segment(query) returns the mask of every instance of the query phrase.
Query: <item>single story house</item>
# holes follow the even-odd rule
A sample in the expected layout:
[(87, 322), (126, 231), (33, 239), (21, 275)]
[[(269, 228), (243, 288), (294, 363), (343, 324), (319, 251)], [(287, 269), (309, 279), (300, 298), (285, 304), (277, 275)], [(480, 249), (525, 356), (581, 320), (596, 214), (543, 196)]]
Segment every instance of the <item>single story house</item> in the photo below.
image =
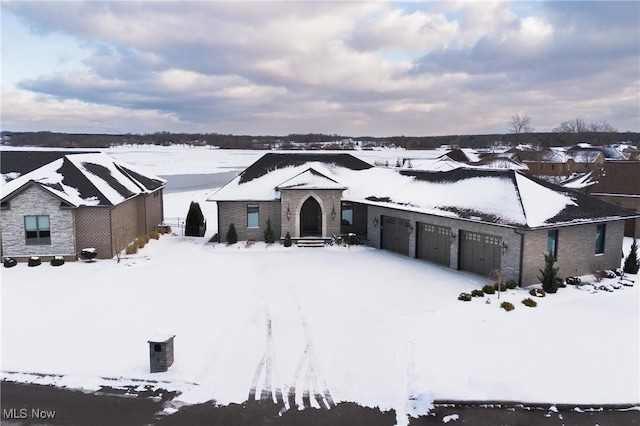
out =
[(364, 244), (487, 276), (496, 270), (523, 286), (538, 282), (539, 269), (543, 267), (545, 253), (554, 253), (562, 276), (585, 275), (596, 270), (618, 268), (621, 260), (624, 220), (638, 215), (585, 194), (573, 192), (514, 170), (457, 169), (449, 171), (396, 170), (373, 166), (349, 154), (267, 153), (211, 196), (208, 201), (217, 201), (219, 241), (224, 242), (227, 229), (233, 222), (240, 240), (261, 239), (269, 219), (277, 239), (289, 233), (293, 239), (316, 238), (328, 239), (335, 235), (355, 233)]
[(54, 256), (62, 256), (69, 260), (76, 259), (79, 252), (84, 248), (96, 248), (98, 258), (110, 258), (116, 255), (138, 236), (147, 234), (156, 228), (163, 220), (163, 191), (165, 180), (142, 171), (131, 165), (118, 161), (103, 153), (91, 152), (73, 154), (59, 151), (17, 151), (3, 157), (2, 172), (4, 183), (0, 186), (1, 198), (0, 255), (21, 260), (36, 256), (48, 259)]

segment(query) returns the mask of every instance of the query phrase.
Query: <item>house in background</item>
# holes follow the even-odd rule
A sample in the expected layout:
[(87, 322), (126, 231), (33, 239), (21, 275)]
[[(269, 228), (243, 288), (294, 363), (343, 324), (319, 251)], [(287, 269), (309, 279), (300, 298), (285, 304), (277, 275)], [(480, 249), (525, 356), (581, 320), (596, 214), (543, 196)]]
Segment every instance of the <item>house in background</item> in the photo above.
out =
[(442, 172), (392, 169), (372, 166), (348, 154), (287, 154), (267, 153), (208, 199), (217, 202), (219, 240), (224, 243), (226, 230), (233, 222), (240, 240), (262, 240), (267, 221), (271, 222), (276, 238), (283, 238), (288, 231), (295, 241), (308, 238), (329, 240), (333, 235), (356, 233), (362, 242), (371, 246), (486, 276), (498, 270), (521, 285), (528, 285), (538, 282), (539, 269), (543, 266), (545, 253), (554, 254), (562, 276), (584, 275), (598, 270), (619, 268), (622, 249), (624, 221), (639, 215), (585, 194), (571, 191), (513, 170), (497, 170), (462, 168)]
[(36, 255), (46, 259), (56, 256), (63, 256), (67, 259), (75, 259), (83, 248), (97, 248), (98, 258), (112, 258), (137, 237), (153, 231), (163, 220), (163, 190), (165, 181), (102, 153), (91, 152), (74, 154), (58, 151), (14, 151), (9, 154), (2, 151), (2, 180), (12, 179), (1, 185), (1, 217), (0, 238), (1, 256), (22, 260)]

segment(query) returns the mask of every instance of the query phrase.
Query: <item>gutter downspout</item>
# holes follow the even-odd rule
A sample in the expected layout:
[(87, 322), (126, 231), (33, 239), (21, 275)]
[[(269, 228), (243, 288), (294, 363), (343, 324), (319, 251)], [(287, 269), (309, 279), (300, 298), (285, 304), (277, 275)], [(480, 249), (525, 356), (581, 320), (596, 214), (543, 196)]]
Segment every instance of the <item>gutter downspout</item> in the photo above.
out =
[(520, 246), (519, 267), (519, 286), (522, 287), (523, 266), (524, 248), (524, 236), (525, 234), (517, 229), (514, 229), (514, 233), (518, 235), (520, 235)]

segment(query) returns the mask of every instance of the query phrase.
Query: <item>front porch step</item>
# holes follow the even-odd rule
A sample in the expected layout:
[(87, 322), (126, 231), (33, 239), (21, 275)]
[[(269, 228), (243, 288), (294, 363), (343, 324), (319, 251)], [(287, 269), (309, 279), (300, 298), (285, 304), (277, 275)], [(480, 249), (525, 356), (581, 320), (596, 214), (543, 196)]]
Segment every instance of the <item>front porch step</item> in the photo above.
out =
[(321, 239), (299, 239), (295, 241), (295, 243), (298, 247), (324, 247), (326, 243), (325, 240)]

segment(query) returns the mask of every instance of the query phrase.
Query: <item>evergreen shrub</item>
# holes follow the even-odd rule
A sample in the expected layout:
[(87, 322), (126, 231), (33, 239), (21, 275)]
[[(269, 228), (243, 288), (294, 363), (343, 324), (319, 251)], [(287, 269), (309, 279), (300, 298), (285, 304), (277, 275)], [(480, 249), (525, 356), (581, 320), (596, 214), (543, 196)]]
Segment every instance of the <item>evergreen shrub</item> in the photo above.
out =
[(65, 257), (59, 256), (54, 256), (51, 260), (50, 262), (51, 266), (60, 266), (64, 264), (65, 263), (64, 258)]
[(501, 303), (500, 307), (504, 309), (504, 310), (508, 312), (515, 309), (514, 305), (509, 302), (504, 301), (504, 302)]
[(235, 227), (236, 226), (232, 223), (231, 223), (226, 234), (226, 238), (227, 244), (233, 244), (237, 243), (238, 239), (237, 233)]
[(535, 307), (537, 306), (537, 302), (534, 300), (530, 298), (526, 298), (522, 300), (522, 303), (526, 306), (531, 307)]

